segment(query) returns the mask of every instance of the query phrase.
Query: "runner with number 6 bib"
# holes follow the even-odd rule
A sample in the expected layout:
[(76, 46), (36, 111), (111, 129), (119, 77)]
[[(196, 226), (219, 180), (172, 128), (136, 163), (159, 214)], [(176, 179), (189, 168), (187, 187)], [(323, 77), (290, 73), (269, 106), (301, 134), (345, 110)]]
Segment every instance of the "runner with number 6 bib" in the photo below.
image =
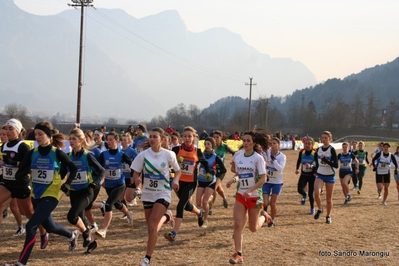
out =
[(105, 169), (105, 180), (104, 184), (108, 197), (106, 201), (102, 203), (101, 209), (104, 211), (104, 218), (102, 228), (95, 232), (103, 238), (105, 238), (107, 231), (112, 219), (112, 206), (124, 213), (127, 217), (128, 226), (133, 226), (133, 222), (132, 213), (128, 211), (127, 207), (121, 203), (120, 198), (125, 189), (125, 177), (122, 172), (122, 164), (125, 163), (131, 165), (132, 161), (128, 155), (119, 150), (117, 146), (119, 139), (119, 135), (115, 132), (110, 132), (107, 136), (107, 142), (109, 150), (103, 151), (100, 156), (98, 161)]

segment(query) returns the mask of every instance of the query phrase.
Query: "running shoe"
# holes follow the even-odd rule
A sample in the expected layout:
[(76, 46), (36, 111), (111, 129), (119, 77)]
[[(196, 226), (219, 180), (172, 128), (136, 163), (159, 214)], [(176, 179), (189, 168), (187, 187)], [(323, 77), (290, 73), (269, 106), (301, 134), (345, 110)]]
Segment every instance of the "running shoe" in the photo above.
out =
[(14, 236), (20, 236), (25, 233), (25, 230), (23, 226), (19, 227), (18, 227), (17, 231), (12, 235)]
[(41, 243), (40, 247), (41, 249), (45, 249), (47, 246), (49, 242), (49, 235), (50, 234), (46, 233), (40, 237), (41, 239)]
[(208, 226), (208, 221), (206, 220), (204, 220), (202, 225), (201, 228), (207, 228)]
[(91, 233), (90, 230), (85, 230), (87, 231), (83, 232), (82, 237), (83, 235), (83, 247), (88, 247), (89, 245), (92, 241), (91, 237)]
[(235, 254), (234, 253), (230, 259), (229, 258), (229, 263), (232, 264), (242, 264), (243, 262), (243, 258), (236, 253)]
[(266, 211), (262, 209), (260, 213), (261, 216), (264, 216), (267, 223), (268, 224), (272, 222), (272, 220), (270, 216)]
[(164, 222), (166, 223), (169, 223), (173, 229), (175, 223), (172, 212), (171, 210), (167, 210), (165, 214), (165, 216), (166, 214), (169, 218), (168, 222)]
[(127, 219), (127, 215), (125, 214), (119, 219), (122, 220), (126, 220)]
[(318, 210), (316, 214), (314, 215), (314, 219), (319, 219), (320, 214), (324, 211), (321, 209), (322, 210)]
[(106, 233), (108, 232), (104, 229), (99, 229), (101, 230), (97, 230), (96, 233), (97, 234), (101, 237), (104, 238), (106, 238)]
[(128, 206), (132, 207), (133, 206), (137, 206), (138, 204), (136, 198), (134, 198), (130, 203), (129, 201)]
[(74, 251), (76, 248), (78, 244), (78, 239), (80, 232), (78, 230), (74, 230), (72, 233), (72, 234), (71, 238), (68, 239), (69, 245), (69, 251)]
[(302, 197), (301, 200), (301, 205), (305, 205), (306, 203), (306, 197)]
[(8, 214), (8, 209), (5, 209), (3, 212), (3, 219), (7, 218)]
[(203, 219), (204, 211), (202, 210), (200, 210), (200, 212), (198, 216), (198, 225), (200, 228), (203, 224)]
[(136, 198), (137, 196), (140, 200), (141, 198), (142, 192), (140, 188), (137, 188), (134, 193), (133, 197)]
[(129, 215), (127, 217), (127, 222), (129, 226), (133, 226), (133, 216), (132, 212), (129, 212)]
[(350, 194), (348, 194), (347, 197), (348, 202), (352, 201), (350, 200), (352, 199)]
[(142, 262), (141, 262), (139, 266), (146, 266), (150, 265), (150, 261), (146, 258), (144, 258)]
[(320, 195), (323, 195), (324, 194), (324, 190), (322, 189), (320, 193)]
[(387, 204), (384, 200), (382, 203), (382, 205), (387, 206)]
[(381, 199), (382, 198), (380, 193), (377, 198), (377, 199)]
[(361, 190), (360, 189), (356, 192), (360, 195), (361, 194)]
[(208, 214), (211, 215), (213, 211), (211, 211), (213, 206), (213, 195), (211, 195), (208, 201), (208, 203), (209, 209)]
[(310, 209), (310, 210), (309, 214), (312, 215), (316, 214), (315, 213), (315, 209)]
[(98, 230), (98, 226), (95, 222), (95, 224), (93, 224), (89, 226), (89, 230), (92, 232), (96, 232)]
[(208, 215), (212, 215), (213, 213), (213, 209), (209, 209), (208, 214)]
[(91, 254), (97, 247), (97, 241), (94, 240), (94, 241), (89, 244), (85, 253), (86, 254)]
[(326, 222), (327, 224), (331, 224), (332, 222), (332, 220), (330, 216), (327, 216), (326, 218)]
[(269, 221), (271, 222), (268, 222), (268, 227), (274, 227), (275, 225), (273, 221)]
[(345, 205), (349, 202), (348, 199), (349, 198), (346, 198), (343, 204)]
[(228, 203), (228, 196), (226, 195), (223, 199), (223, 204), (224, 208), (228, 208), (229, 204)]
[(25, 264), (23, 264), (20, 262), (16, 262), (16, 263), (12, 265), (10, 264), (5, 263), (7, 264), (4, 264), (4, 266), (25, 266)]
[(102, 216), (104, 216), (106, 211), (105, 208), (106, 202), (104, 201), (100, 202), (102, 203), (102, 207), (101, 205), (100, 209), (102, 213)]
[(165, 232), (164, 237), (171, 242), (174, 242), (176, 237), (176, 233), (175, 235), (173, 231), (170, 232), (166, 233)]

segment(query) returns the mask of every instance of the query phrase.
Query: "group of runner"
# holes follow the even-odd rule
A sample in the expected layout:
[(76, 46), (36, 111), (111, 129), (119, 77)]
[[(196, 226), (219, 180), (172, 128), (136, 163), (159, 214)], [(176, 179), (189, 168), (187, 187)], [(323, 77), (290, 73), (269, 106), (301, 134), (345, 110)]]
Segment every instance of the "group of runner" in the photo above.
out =
[[(351, 143), (345, 142), (342, 145), (342, 152), (337, 155), (336, 151), (330, 144), (333, 136), (330, 132), (326, 131), (322, 133), (321, 140), (322, 145), (314, 150), (314, 140), (310, 137), (306, 140), (304, 148), (299, 151), (295, 173), (300, 175), (298, 183), (298, 193), (302, 195), (301, 203), (305, 205), (307, 196), (309, 197), (310, 210), (309, 214), (313, 214), (315, 219), (318, 219), (323, 211), (320, 195), (324, 186), (326, 187), (326, 223), (332, 224), (331, 213), (333, 204), (332, 201), (332, 196), (336, 179), (334, 168), (339, 168), (339, 174), (340, 182), (344, 196), (344, 205), (348, 204), (352, 199), (349, 186), (351, 180), (354, 186), (352, 190), (360, 194), (363, 186), (363, 179), (366, 173), (367, 168), (371, 166), (375, 173), (377, 190), (378, 195), (377, 199), (382, 199), (382, 205), (387, 205), (388, 189), (390, 184), (391, 168), (394, 168), (394, 178), (396, 180), (399, 200), (399, 177), (398, 173), (399, 145), (397, 148), (395, 154), (390, 153), (390, 144), (382, 142), (378, 143), (378, 147), (371, 155), (372, 159), (371, 163), (368, 158), (368, 152), (364, 150), (365, 144), (361, 140), (358, 144), (355, 140)], [(317, 213), (315, 212), (314, 205), (315, 199), (318, 207)], [(383, 198), (381, 195), (382, 190), (384, 190)], [(308, 192), (304, 191), (306, 187)]]
[[(26, 265), (36, 239), (36, 232), (39, 227), (42, 250), (48, 245), (49, 232), (67, 237), (70, 252), (76, 248), (79, 235), (83, 235), (83, 245), (89, 254), (98, 246), (93, 233), (105, 238), (112, 219), (112, 207), (121, 211), (129, 226), (133, 226), (133, 217), (127, 206), (139, 195), (142, 199), (148, 234), (146, 255), (141, 262), (141, 266), (150, 265), (160, 229), (163, 224), (169, 223), (173, 229), (163, 235), (168, 241), (175, 242), (186, 210), (197, 217), (199, 227), (208, 228), (213, 206), (218, 195), (222, 197), (224, 207), (228, 208), (228, 199), (221, 184), (227, 171), (224, 161), (227, 152), (233, 155), (230, 168), (234, 175), (226, 184), (227, 189), (236, 183), (235, 200), (233, 210), (234, 226), (233, 233), (235, 252), (229, 259), (230, 264), (243, 264), (243, 229), (248, 221), (250, 232), (256, 232), (265, 223), (274, 228), (277, 211), (276, 203), (283, 186), (283, 172), (287, 158), (280, 150), (280, 140), (271, 136), (260, 130), (244, 132), (242, 136), (243, 145), (239, 151), (235, 152), (222, 142), (224, 133), (218, 131), (204, 140), (205, 150), (201, 151), (196, 145), (197, 131), (191, 127), (185, 127), (181, 136), (176, 132), (168, 134), (161, 128), (156, 127), (148, 131), (143, 123), (136, 127), (137, 137), (133, 140), (130, 132), (122, 135), (121, 148), (118, 148), (119, 134), (112, 131), (105, 136), (104, 130), (84, 131), (75, 127), (69, 134), (69, 142), (72, 150), (67, 155), (62, 151), (63, 135), (56, 132), (50, 122), (42, 121), (35, 126), (34, 133), (38, 146), (31, 151), (18, 135), (23, 127), (17, 119), (10, 119), (1, 131), (2, 142), (0, 164), (3, 171), (0, 186), (0, 204), (2, 212), (10, 204), (19, 228), (15, 235), (24, 234), (21, 215), (28, 217), (25, 243), (19, 259), (14, 265)], [(344, 143), (339, 155), (330, 144), (333, 135), (326, 130), (321, 137), (322, 146), (314, 150), (314, 140), (309, 137), (299, 154), (296, 173), (301, 173), (298, 183), (298, 191), (302, 196), (302, 205), (309, 196), (310, 212), (317, 220), (323, 211), (320, 194), (325, 185), (327, 206), (325, 223), (331, 223), (332, 197), (335, 181), (335, 168), (340, 167), (339, 174), (346, 204), (352, 200), (348, 184), (355, 174), (354, 185), (360, 195), (364, 174), (369, 163), (363, 142), (349, 150), (349, 143)], [(376, 172), (377, 186), (379, 197), (384, 189), (383, 202), (385, 206), (388, 194), (390, 163), (394, 165), (399, 190), (399, 178), (397, 168), (398, 148), (395, 155), (389, 154), (389, 143), (382, 143), (382, 151), (374, 153), (371, 164)], [(61, 192), (69, 195), (71, 207), (67, 215), (68, 222), (77, 228), (74, 232), (53, 221), (51, 214), (61, 198)], [(101, 229), (97, 225), (91, 209), (100, 208), (104, 217)], [(178, 198), (175, 218), (169, 209), (172, 199), (172, 189)], [(108, 195), (107, 201), (95, 202), (102, 186)], [(191, 201), (196, 189), (196, 205)], [(319, 208), (315, 212), (314, 200)]]

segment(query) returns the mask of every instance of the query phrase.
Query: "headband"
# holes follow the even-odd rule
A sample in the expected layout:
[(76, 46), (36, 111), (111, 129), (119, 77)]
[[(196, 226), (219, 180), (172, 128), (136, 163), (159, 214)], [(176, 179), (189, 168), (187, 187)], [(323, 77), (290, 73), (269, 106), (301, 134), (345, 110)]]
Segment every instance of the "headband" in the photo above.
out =
[(99, 134), (97, 135), (103, 136), (103, 133), (97, 130), (96, 131), (95, 129), (94, 134)]
[(43, 131), (49, 138), (51, 138), (53, 133), (48, 127), (40, 124), (36, 124), (34, 129), (38, 129)]
[(16, 119), (13, 118), (9, 120), (6, 123), (6, 125), (11, 126), (18, 132), (18, 134), (20, 133), (23, 127), (20, 121)]

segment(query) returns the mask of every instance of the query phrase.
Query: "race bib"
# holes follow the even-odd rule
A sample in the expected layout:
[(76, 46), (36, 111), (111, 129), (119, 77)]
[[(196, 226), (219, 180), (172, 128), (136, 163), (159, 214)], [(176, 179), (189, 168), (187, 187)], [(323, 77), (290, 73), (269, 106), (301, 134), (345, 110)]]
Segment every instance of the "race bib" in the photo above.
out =
[(272, 178), (276, 178), (277, 176), (278, 171), (277, 173), (277, 171), (267, 170), (267, 177)]
[(86, 184), (88, 180), (87, 172), (85, 171), (80, 171), (82, 172), (78, 172), (76, 176), (72, 182), (72, 184)]
[(106, 169), (105, 172), (105, 178), (111, 180), (117, 180), (121, 178), (121, 169)]
[(50, 166), (40, 165), (41, 166), (36, 166), (32, 165), (31, 172), (32, 178), (32, 182), (35, 183), (47, 185), (52, 183), (54, 175), (54, 168)]
[(304, 163), (302, 166), (302, 171), (305, 172), (312, 172), (312, 168), (306, 168), (306, 166)]
[(17, 172), (18, 168), (14, 167), (10, 167), (4, 166), (0, 169), (3, 169), (3, 178), (7, 180), (16, 180), (15, 177), (15, 173)]
[(125, 172), (130, 172), (129, 168), (130, 170), (130, 168), (129, 164), (123, 163), (122, 166), (122, 171)]
[(240, 189), (248, 189), (255, 185), (255, 181), (254, 174), (252, 173), (247, 173), (243, 174), (239, 174), (238, 177), (239, 177)]
[(341, 163), (341, 168), (344, 169), (350, 169), (351, 166), (350, 165), (348, 162), (345, 162)]
[(164, 191), (169, 190), (165, 188), (165, 179), (163, 175), (147, 174), (144, 175), (143, 186), (143, 190), (150, 193), (155, 193)]
[(183, 160), (183, 161), (180, 165), (181, 170), (182, 174), (188, 175), (192, 175), (194, 172), (194, 168), (195, 162), (186, 160)]
[(205, 169), (201, 167), (199, 170), (199, 175), (205, 177), (206, 176), (206, 172)]

